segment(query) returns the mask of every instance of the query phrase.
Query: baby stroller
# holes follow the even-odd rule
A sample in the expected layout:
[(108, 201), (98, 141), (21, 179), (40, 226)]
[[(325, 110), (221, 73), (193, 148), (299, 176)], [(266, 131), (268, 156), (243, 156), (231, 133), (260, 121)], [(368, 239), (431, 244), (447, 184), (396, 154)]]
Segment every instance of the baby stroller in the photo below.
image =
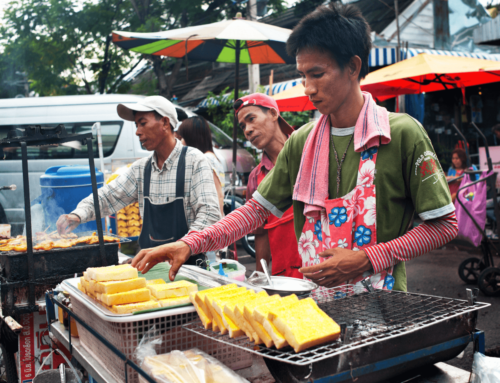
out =
[[(486, 225), (491, 227), (497, 234), (495, 240), (487, 236), (486, 228), (482, 229), (473, 216), (464, 205), (460, 198), (456, 198), (458, 202), (472, 221), (476, 227), (482, 234), (482, 238), (480, 246), (482, 258), (472, 257), (465, 260), (461, 263), (458, 270), (459, 276), (463, 281), (469, 284), (478, 284), (479, 289), (487, 296), (495, 296), (500, 295), (500, 268), (494, 266), (493, 256), (498, 254), (497, 246), (500, 232), (498, 222), (500, 222), (500, 212), (497, 197), (496, 182), (497, 174), (493, 172), (488, 176), (469, 183), (458, 190), (457, 195), (463, 190), (475, 184), (482, 182), (486, 182), (488, 191), (487, 200), (487, 220)], [(480, 174), (484, 171), (475, 171), (470, 169), (470, 161), (467, 142), (461, 131), (453, 124), (453, 126), (464, 142), (467, 159), (467, 168), (464, 173), (472, 175)], [(484, 140), (489, 173), (493, 171), (492, 161), (490, 157), (488, 144), (486, 138), (476, 124), (470, 123)], [(473, 245), (469, 243), (464, 250), (470, 250)]]

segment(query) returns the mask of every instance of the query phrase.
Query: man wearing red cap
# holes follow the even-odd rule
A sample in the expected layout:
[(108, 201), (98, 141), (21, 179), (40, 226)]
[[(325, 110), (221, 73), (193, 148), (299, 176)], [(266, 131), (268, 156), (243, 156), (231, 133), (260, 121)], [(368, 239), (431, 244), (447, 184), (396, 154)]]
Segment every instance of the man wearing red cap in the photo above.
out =
[[(280, 115), (276, 101), (267, 95), (256, 93), (244, 97), (236, 101), (234, 105), (235, 112), (238, 119), (239, 126), (243, 131), (247, 140), (258, 149), (263, 150), (262, 161), (250, 174), (247, 187), (247, 200), (251, 199), (258, 186), (271, 169), (275, 166), (277, 158), (289, 136), (293, 133), (293, 129)], [(302, 274), (297, 270), (303, 265), (296, 244), (293, 219), (293, 208), (289, 208), (280, 219), (270, 215), (266, 223), (255, 231), (256, 269), (263, 272), (260, 260), (265, 259), (268, 263), (272, 259), (272, 274), (275, 275), (302, 278)]]

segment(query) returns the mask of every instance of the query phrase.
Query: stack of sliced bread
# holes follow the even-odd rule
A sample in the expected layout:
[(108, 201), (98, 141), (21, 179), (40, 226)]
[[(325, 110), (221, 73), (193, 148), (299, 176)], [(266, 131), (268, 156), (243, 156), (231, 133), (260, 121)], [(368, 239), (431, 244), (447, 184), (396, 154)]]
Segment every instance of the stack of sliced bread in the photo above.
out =
[(214, 288), (190, 293), (189, 297), (206, 329), (226, 334), (233, 338), (245, 335), (256, 344), (264, 344), (268, 347), (274, 346), (278, 349), (288, 346), (292, 346), (296, 352), (335, 340), (340, 336), (340, 327), (320, 309), (312, 298), (300, 300), (294, 295), (283, 297), (276, 295), (270, 296), (264, 291), (257, 293), (235, 284), (231, 284)]
[(144, 278), (139, 278), (137, 270), (128, 264), (126, 265), (121, 265), (97, 268), (88, 268), (78, 284), (78, 289), (84, 293), (95, 299), (105, 306), (111, 311), (117, 314), (128, 314), (139, 311), (162, 307), (169, 307), (189, 302), (188, 294), (197, 290), (197, 285), (186, 281), (167, 283), (162, 279), (148, 281)]

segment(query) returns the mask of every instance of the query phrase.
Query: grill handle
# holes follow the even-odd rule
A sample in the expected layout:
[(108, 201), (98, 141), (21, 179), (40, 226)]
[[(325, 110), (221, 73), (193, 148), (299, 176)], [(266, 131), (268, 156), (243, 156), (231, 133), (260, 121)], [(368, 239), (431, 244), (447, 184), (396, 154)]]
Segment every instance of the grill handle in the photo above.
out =
[(477, 298), (479, 293), (479, 289), (477, 288), (472, 288), (474, 289), (467, 288), (466, 291), (468, 302), (470, 306), (474, 306), (476, 302), (476, 298)]

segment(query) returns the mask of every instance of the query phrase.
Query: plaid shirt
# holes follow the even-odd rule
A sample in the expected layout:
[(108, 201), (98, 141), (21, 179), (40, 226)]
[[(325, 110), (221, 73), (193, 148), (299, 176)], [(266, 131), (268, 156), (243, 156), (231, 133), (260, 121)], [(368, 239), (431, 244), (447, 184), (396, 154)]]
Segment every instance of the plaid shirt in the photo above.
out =
[[(144, 169), (147, 162), (152, 156), (152, 170), (150, 186), (150, 200), (155, 204), (161, 204), (175, 200), (177, 166), (182, 147), (181, 142), (177, 140), (176, 144), (172, 152), (163, 165), (161, 169), (158, 168), (155, 153), (150, 157), (143, 158), (133, 163), (127, 171), (111, 182), (98, 190), (101, 215), (104, 216), (113, 214), (132, 203), (139, 201), (141, 217), (144, 217), (144, 198), (143, 194), (144, 182)], [(189, 230), (202, 230), (220, 220), (221, 216), (218, 198), (212, 174), (212, 170), (205, 157), (200, 151), (194, 148), (188, 148), (186, 155), (186, 161), (184, 195), (184, 209)], [(80, 217), (82, 223), (96, 219), (92, 194), (79, 203), (73, 213)], [(176, 224), (166, 218), (165, 224)]]

